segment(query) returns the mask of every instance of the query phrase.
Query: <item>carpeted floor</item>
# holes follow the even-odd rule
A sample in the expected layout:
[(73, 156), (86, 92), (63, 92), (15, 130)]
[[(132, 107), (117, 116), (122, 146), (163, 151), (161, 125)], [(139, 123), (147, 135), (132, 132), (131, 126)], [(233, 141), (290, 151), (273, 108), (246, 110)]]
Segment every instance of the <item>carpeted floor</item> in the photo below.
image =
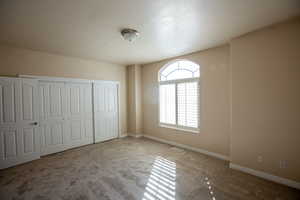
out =
[(0, 200), (7, 200), (89, 200), (152, 200), (156, 199), (163, 200), (216, 200), (233, 199), (250, 200), (254, 199), (287, 200), (300, 199), (300, 191), (261, 179), (244, 173), (229, 169), (228, 162), (197, 153), (170, 146), (146, 139), (124, 138), (78, 148), (47, 156), (29, 163), (0, 171)]

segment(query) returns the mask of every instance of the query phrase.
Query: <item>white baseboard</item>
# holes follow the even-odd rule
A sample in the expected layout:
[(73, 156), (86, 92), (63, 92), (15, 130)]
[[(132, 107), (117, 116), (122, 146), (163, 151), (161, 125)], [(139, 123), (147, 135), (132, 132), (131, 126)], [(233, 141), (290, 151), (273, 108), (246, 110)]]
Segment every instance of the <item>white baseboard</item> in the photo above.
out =
[(134, 136), (137, 138), (140, 138), (144, 136), (140, 134), (138, 134)]
[(193, 151), (208, 155), (219, 159), (229, 161), (229, 157), (224, 155), (212, 152), (209, 152), (209, 151), (197, 148), (188, 146), (188, 145), (181, 144), (174, 142), (166, 140), (156, 137), (147, 135), (143, 135), (143, 137), (147, 138), (164, 143), (168, 144), (182, 148)]
[(140, 134), (138, 134), (132, 133), (128, 133), (126, 134), (130, 137), (132, 137), (139, 138), (144, 136)]
[(128, 136), (127, 134), (123, 134), (118, 137), (120, 138), (124, 138)]
[(244, 172), (261, 178), (265, 179), (281, 184), (298, 189), (300, 189), (300, 182), (298, 182), (288, 179), (280, 177), (270, 174), (260, 171), (245, 167), (232, 163), (230, 163), (230, 168)]

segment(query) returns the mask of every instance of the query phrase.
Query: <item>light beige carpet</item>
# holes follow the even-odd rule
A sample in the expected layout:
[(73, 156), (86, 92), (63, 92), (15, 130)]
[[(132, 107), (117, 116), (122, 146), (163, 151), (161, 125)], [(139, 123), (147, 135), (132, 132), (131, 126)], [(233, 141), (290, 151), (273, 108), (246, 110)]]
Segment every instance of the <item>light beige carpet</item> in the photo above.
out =
[(29, 163), (0, 171), (0, 200), (7, 200), (89, 200), (157, 200), (215, 200), (236, 199), (248, 200), (252, 199), (277, 200), (283, 199), (288, 200), (300, 199), (300, 191), (261, 179), (244, 173), (229, 169), (228, 162), (220, 160), (197, 153), (181, 149), (146, 139), (124, 138), (87, 146), (51, 155)]

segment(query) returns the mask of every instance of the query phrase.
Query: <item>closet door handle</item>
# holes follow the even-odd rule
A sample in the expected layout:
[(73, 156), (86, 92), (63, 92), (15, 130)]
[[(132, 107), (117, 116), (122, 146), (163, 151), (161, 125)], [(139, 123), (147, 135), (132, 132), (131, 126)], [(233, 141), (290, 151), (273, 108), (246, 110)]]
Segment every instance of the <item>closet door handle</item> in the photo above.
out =
[(34, 126), (38, 125), (38, 122), (33, 122), (32, 125), (36, 125)]

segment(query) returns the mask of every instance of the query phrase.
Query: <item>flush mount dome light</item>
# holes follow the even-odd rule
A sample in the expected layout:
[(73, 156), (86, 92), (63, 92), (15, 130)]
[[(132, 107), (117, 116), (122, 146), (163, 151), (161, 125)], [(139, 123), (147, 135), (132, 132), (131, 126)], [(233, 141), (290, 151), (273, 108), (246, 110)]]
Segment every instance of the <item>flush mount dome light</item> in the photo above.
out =
[(131, 29), (126, 28), (126, 29), (121, 30), (121, 33), (124, 39), (129, 41), (131, 42), (135, 40), (139, 35), (139, 32), (137, 30)]

